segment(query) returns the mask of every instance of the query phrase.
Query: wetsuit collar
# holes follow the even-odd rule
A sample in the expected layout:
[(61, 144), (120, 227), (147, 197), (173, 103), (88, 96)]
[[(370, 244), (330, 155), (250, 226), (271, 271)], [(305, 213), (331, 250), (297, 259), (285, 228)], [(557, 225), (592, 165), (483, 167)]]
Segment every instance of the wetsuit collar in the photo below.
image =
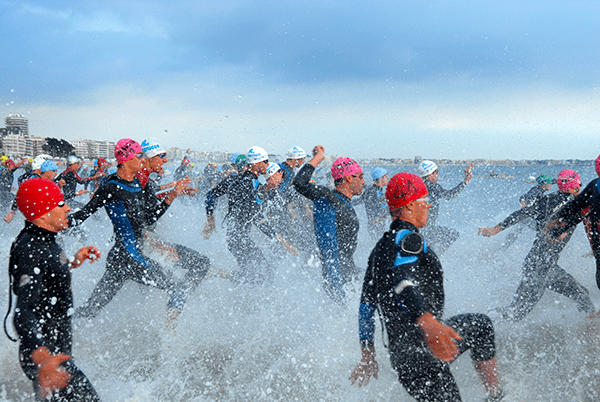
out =
[(244, 174), (244, 175), (248, 175), (253, 176), (251, 177), (255, 180), (259, 178), (258, 177), (256, 174), (249, 170), (247, 170)]
[(409, 222), (399, 219), (394, 219), (391, 224), (390, 229), (395, 232), (397, 232), (402, 229), (407, 229), (414, 232), (419, 232), (419, 229), (413, 224)]
[(33, 222), (26, 221), (25, 226), (23, 230), (24, 231), (31, 234), (36, 237), (40, 238), (42, 240), (48, 241), (55, 242), (57, 234), (46, 229), (40, 227), (32, 223)]
[(351, 202), (351, 199), (336, 189), (335, 191), (334, 189), (335, 194), (338, 195), (343, 198), (344, 201)]

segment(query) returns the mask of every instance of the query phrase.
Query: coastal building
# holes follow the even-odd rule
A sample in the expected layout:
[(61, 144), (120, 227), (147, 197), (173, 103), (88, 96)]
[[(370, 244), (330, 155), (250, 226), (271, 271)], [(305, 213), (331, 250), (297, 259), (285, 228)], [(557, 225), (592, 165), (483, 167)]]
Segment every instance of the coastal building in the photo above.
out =
[(75, 148), (75, 154), (80, 157), (89, 159), (102, 158), (113, 158), (114, 154), (115, 142), (105, 141), (99, 141), (91, 140), (83, 139), (85, 140), (80, 140), (70, 141), (71, 145)]
[(5, 125), (6, 129), (18, 129), (22, 135), (29, 136), (28, 123), (28, 118), (21, 114), (9, 114), (5, 119)]

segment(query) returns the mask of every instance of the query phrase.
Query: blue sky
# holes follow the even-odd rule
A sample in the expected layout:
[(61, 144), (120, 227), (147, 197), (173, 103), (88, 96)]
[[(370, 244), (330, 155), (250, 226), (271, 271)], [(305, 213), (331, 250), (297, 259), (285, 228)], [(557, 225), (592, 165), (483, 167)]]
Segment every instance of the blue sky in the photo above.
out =
[(28, 116), (32, 134), (74, 140), (160, 137), (168, 146), (209, 150), (244, 151), (256, 144), (275, 154), (296, 144), (308, 149), (321, 142), (329, 153), (361, 157), (490, 158), (494, 159), (595, 158), (600, 152), (597, 142), (600, 129), (600, 3), (552, 1), (420, 1), (307, 1), (297, 2), (265, 1), (60, 1), (0, 1), (0, 74), (0, 116), (19, 112)]

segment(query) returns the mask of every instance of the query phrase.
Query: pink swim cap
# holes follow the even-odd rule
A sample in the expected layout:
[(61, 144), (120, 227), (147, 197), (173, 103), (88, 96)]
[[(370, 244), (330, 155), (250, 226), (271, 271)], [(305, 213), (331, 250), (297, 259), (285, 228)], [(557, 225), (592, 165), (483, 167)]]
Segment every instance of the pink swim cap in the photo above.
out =
[(118, 165), (134, 158), (137, 153), (143, 153), (142, 149), (139, 143), (132, 139), (126, 138), (118, 141), (115, 147), (115, 157)]
[(581, 185), (581, 181), (579, 176), (574, 170), (566, 169), (561, 171), (558, 175), (557, 179), (557, 183), (559, 190), (565, 192), (569, 190), (574, 189)]
[(357, 162), (350, 158), (344, 157), (339, 157), (333, 164), (331, 168), (331, 172), (334, 180), (342, 179), (341, 178), (360, 173), (362, 172), (362, 168)]
[(595, 169), (597, 173), (598, 176), (600, 176), (600, 156), (598, 156), (595, 161)]

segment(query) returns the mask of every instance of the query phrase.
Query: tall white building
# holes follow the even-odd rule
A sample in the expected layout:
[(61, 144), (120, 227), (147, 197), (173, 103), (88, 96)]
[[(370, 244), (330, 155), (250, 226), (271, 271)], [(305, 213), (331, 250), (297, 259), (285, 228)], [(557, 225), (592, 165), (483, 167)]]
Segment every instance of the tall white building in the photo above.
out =
[(9, 114), (5, 119), (5, 127), (8, 129), (15, 128), (19, 128), (21, 135), (29, 135), (28, 126), (28, 118), (21, 114)]

